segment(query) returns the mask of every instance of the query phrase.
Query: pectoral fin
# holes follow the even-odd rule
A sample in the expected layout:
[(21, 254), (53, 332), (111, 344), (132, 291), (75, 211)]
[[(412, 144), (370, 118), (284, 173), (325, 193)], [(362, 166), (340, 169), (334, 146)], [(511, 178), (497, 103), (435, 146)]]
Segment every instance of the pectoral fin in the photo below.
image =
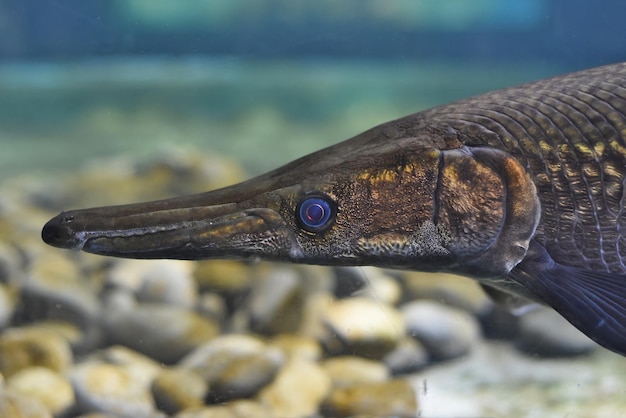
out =
[(510, 278), (521, 284), (554, 309), (585, 334), (601, 345), (622, 355), (626, 355), (626, 274), (590, 271), (558, 264), (550, 256), (544, 247), (533, 241), (524, 260), (510, 272)]

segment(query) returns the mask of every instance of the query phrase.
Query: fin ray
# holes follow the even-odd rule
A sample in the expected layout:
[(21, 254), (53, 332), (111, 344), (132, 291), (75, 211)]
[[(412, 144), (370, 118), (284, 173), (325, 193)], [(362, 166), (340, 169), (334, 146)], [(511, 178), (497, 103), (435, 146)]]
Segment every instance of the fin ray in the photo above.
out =
[(559, 264), (552, 259), (544, 247), (532, 240), (526, 258), (510, 272), (510, 278), (525, 287), (557, 311), (581, 331), (601, 345), (619, 354), (626, 355), (626, 274), (591, 271)]

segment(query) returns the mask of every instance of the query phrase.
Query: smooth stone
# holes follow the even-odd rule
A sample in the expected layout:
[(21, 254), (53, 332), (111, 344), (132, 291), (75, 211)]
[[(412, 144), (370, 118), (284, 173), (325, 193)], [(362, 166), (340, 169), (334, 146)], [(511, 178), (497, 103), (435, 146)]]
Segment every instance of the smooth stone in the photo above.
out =
[(84, 280), (76, 262), (55, 253), (54, 256), (45, 254), (35, 260), (34, 264), (28, 269), (28, 279), (22, 284), (20, 302), (17, 308), (16, 317), (22, 322), (33, 322), (39, 320), (47, 320), (56, 319), (70, 322), (77, 325), (87, 333), (96, 331), (100, 313), (100, 304), (96, 297), (96, 290), (90, 281)]
[(231, 334), (218, 337), (212, 341), (198, 348), (180, 361), (179, 366), (193, 370), (205, 379), (210, 387), (209, 399), (213, 402), (220, 402), (236, 398), (251, 397), (273, 379), (278, 369), (285, 362), (285, 356), (279, 348), (269, 346), (259, 339), (248, 335)]
[(323, 316), (323, 322), (326, 327), (326, 333), (322, 338), (322, 343), (330, 354), (350, 354), (375, 359), (380, 359), (394, 348), (405, 333), (405, 328), (402, 315), (394, 308), (371, 299), (362, 297), (356, 297), (337, 301), (329, 306)]
[(53, 415), (58, 416), (68, 411), (75, 401), (73, 389), (71, 385), (66, 378), (59, 373), (43, 367), (30, 367), (18, 371), (7, 379), (6, 384), (7, 389), (31, 399), (35, 399), (42, 403)]
[(287, 357), (298, 357), (307, 360), (316, 361), (320, 359), (322, 355), (322, 348), (317, 340), (307, 336), (291, 334), (280, 334), (271, 339), (271, 345), (275, 346), (282, 350)]
[(369, 267), (362, 267), (363, 270), (368, 280), (367, 285), (359, 294), (359, 296), (365, 296), (377, 301), (390, 305), (396, 305), (401, 301), (403, 294), (402, 289), (397, 279), (388, 274), (383, 270), (379, 268)]
[(196, 283), (193, 277), (194, 264), (190, 261), (176, 260), (119, 260), (108, 273), (106, 285), (131, 289), (136, 296), (137, 301), (149, 303), (163, 303), (190, 308), (194, 306), (198, 295)]
[(7, 378), (22, 369), (35, 366), (45, 367), (58, 372), (63, 372), (71, 365), (73, 356), (68, 342), (62, 337), (52, 331), (24, 328), (11, 328), (0, 334), (0, 372)]
[(18, 288), (14, 285), (9, 285), (0, 283), (0, 329), (7, 327), (10, 323), (14, 314), (18, 301), (19, 292)]
[(404, 337), (399, 343), (394, 350), (388, 353), (382, 360), (386, 365), (393, 376), (413, 373), (423, 369), (429, 364), (429, 354), (425, 347), (418, 341), (410, 337)]
[(279, 369), (285, 361), (285, 355), (277, 348), (269, 347), (259, 352), (246, 355), (233, 357), (223, 356), (214, 360), (222, 362), (223, 366), (217, 375), (210, 379), (210, 388), (209, 399), (213, 402), (222, 402), (233, 399), (240, 398), (248, 398), (254, 396), (259, 390), (272, 381)]
[(272, 416), (289, 418), (290, 417), (304, 417), (316, 414), (322, 401), (330, 390), (331, 382), (329, 377), (318, 364), (297, 358), (292, 358), (282, 367), (275, 379), (258, 394), (256, 399), (270, 410)]
[(85, 362), (74, 367), (70, 374), (70, 378), (75, 392), (77, 409), (81, 412), (101, 412), (113, 414), (125, 418), (151, 418), (155, 412), (155, 405), (148, 386), (143, 380), (134, 378), (132, 374), (122, 366), (92, 362)]
[(252, 280), (251, 268), (243, 262), (232, 260), (206, 260), (197, 262), (194, 277), (201, 291), (212, 291), (227, 295), (238, 294), (245, 291), (251, 286)]
[(389, 371), (385, 365), (381, 362), (353, 356), (341, 356), (324, 360), (321, 364), (322, 369), (330, 376), (333, 387), (340, 387), (363, 383), (374, 383), (386, 381), (389, 377)]
[(434, 301), (464, 310), (478, 316), (494, 304), (477, 281), (465, 277), (452, 274), (403, 271), (399, 276), (404, 290), (403, 295), (406, 302), (417, 300), (426, 299)]
[(387, 382), (357, 384), (346, 387), (340, 387), (333, 390), (325, 401), (321, 409), (323, 416), (344, 417), (356, 416), (381, 417), (416, 417), (419, 412), (416, 391), (407, 380), (392, 380)]
[(192, 370), (176, 367), (162, 370), (154, 379), (151, 386), (151, 390), (158, 409), (163, 411), (170, 415), (178, 413), (186, 409), (203, 406), (205, 398), (209, 389), (208, 385), (203, 378)]
[(599, 346), (592, 340), (577, 329), (555, 311), (548, 308), (539, 308), (522, 316), (520, 320), (520, 329), (517, 337), (514, 342), (517, 349), (529, 355), (549, 358), (554, 357), (568, 357), (588, 354)]
[(294, 269), (288, 268), (275, 268), (267, 274), (257, 278), (253, 285), (246, 309), (249, 313), (250, 319), (249, 327), (254, 332), (262, 334), (273, 334), (295, 332), (299, 327), (303, 313), (303, 303), (305, 296), (301, 284), (302, 280)]
[(175, 415), (175, 418), (262, 418), (274, 418), (275, 416), (270, 413), (267, 408), (257, 402), (249, 400), (236, 400), (224, 405), (214, 406), (208, 406), (200, 408), (192, 408)]
[(339, 266), (337, 267), (333, 267), (333, 271), (335, 276), (333, 292), (334, 296), (340, 299), (355, 296), (360, 291), (367, 286), (367, 278), (360, 267), (344, 266)]
[(200, 345), (211, 340), (220, 333), (219, 326), (216, 322), (191, 311), (172, 305), (142, 303), (128, 310), (107, 310), (103, 319), (104, 325), (111, 342), (123, 345), (138, 351), (158, 361), (168, 364), (174, 363)]
[(214, 359), (221, 357), (228, 356), (235, 357), (244, 356), (262, 351), (267, 345), (260, 339), (251, 335), (241, 334), (223, 334), (199, 346), (182, 358), (178, 364), (179, 366), (192, 369), (196, 371), (202, 376), (209, 380), (213, 379), (220, 371), (224, 365)]
[(23, 257), (17, 249), (16, 247), (6, 242), (0, 242), (0, 283), (5, 284), (16, 284), (23, 280), (23, 269), (21, 265), (23, 262)]
[(97, 363), (103, 363), (115, 365), (122, 367), (126, 370), (132, 379), (145, 385), (149, 386), (157, 375), (163, 370), (163, 365), (142, 354), (127, 347), (119, 345), (114, 345), (106, 348), (95, 351), (87, 359)]
[(222, 296), (216, 293), (206, 292), (199, 295), (195, 308), (195, 309), (199, 314), (215, 321), (220, 324), (224, 324), (227, 316), (226, 308), (226, 304)]
[(41, 402), (36, 399), (4, 389), (0, 389), (0, 417), (5, 418), (53, 418), (52, 414)]
[(426, 347), (433, 361), (441, 361), (456, 358), (468, 354), (473, 347), (478, 343), (480, 336), (480, 330), (476, 318), (465, 311), (426, 300), (420, 300), (403, 305), (401, 309), (406, 325), (407, 334), (415, 338)]
[(75, 324), (66, 321), (54, 320), (45, 321), (44, 320), (21, 327), (21, 329), (41, 330), (47, 332), (51, 332), (63, 338), (69, 345), (73, 353), (77, 355), (81, 355), (90, 351), (95, 347), (102, 343), (101, 332), (90, 332), (86, 333)]

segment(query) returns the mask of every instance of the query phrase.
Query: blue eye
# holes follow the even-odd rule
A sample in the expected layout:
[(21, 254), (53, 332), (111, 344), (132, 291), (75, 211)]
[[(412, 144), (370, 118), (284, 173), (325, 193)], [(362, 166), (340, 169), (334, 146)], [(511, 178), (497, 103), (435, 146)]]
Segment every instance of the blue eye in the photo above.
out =
[(307, 197), (299, 205), (297, 212), (299, 222), (304, 229), (313, 232), (320, 232), (329, 226), (334, 216), (334, 209), (333, 207), (327, 198), (315, 196), (316, 197)]

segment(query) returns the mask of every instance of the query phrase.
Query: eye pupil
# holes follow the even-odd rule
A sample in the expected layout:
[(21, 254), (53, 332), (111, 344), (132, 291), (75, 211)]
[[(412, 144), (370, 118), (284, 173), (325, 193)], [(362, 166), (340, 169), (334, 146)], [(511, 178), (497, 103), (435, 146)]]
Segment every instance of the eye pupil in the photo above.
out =
[(320, 197), (308, 197), (301, 202), (299, 206), (298, 213), (299, 222), (303, 228), (311, 232), (320, 232), (330, 225), (333, 214), (332, 206), (326, 198)]
[(306, 213), (305, 215), (307, 220), (311, 223), (319, 223), (324, 217), (325, 211), (322, 205), (316, 203), (306, 207)]

